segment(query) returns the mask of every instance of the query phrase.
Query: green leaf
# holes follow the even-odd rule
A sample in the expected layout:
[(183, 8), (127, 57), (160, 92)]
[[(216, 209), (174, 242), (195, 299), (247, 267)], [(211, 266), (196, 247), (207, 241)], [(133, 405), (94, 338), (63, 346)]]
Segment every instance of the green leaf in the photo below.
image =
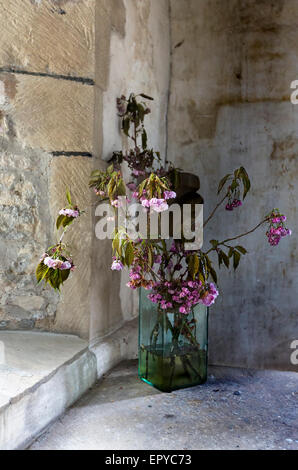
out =
[(56, 227), (58, 231), (63, 222), (65, 216), (63, 215), (59, 215), (56, 222)]
[(239, 264), (241, 258), (241, 254), (239, 252), (235, 251), (234, 250), (233, 257), (233, 264), (234, 270), (236, 270)]
[(63, 284), (68, 278), (70, 274), (70, 269), (66, 270), (64, 270), (60, 271), (61, 275), (61, 280)]
[(229, 268), (229, 262), (230, 262), (229, 258), (224, 251), (221, 251), (222, 258), (224, 263), (227, 268)]
[(123, 118), (122, 128), (125, 135), (129, 137), (130, 121), (130, 119), (129, 118), (125, 118), (124, 120)]
[(107, 189), (108, 195), (110, 199), (114, 199), (114, 197), (116, 190), (116, 183), (114, 178), (111, 178), (108, 184)]
[(112, 244), (113, 252), (115, 252), (119, 254), (121, 256), (122, 252), (121, 254), (120, 244), (118, 236), (118, 233), (113, 240)]
[(138, 106), (139, 122), (140, 120), (143, 124), (145, 113), (145, 109), (143, 105), (139, 103)]
[(67, 188), (66, 195), (66, 197), (69, 204), (70, 205), (72, 205), (71, 196), (70, 192)]
[(49, 270), (49, 267), (44, 264), (43, 261), (39, 263), (36, 269), (36, 278), (38, 283), (40, 283), (44, 278)]
[(234, 248), (232, 247), (230, 247), (228, 255), (230, 259), (232, 257), (234, 250)]
[(91, 172), (90, 177), (91, 178), (97, 178), (102, 175), (102, 172), (99, 170), (95, 170)]
[(244, 247), (240, 246), (236, 246), (235, 248), (241, 253), (244, 255), (248, 252), (247, 251)]
[(131, 266), (132, 263), (134, 259), (134, 252), (132, 244), (129, 242), (127, 245), (125, 252), (125, 262), (127, 266)]
[(197, 254), (193, 254), (195, 255), (190, 255), (188, 259), (188, 271), (191, 277), (194, 279), (199, 270), (199, 258)]
[(117, 192), (118, 196), (125, 196), (126, 194), (126, 187), (124, 182), (122, 178), (121, 178), (118, 183)]
[(140, 197), (143, 193), (143, 189), (144, 190), (146, 185), (148, 181), (146, 178), (139, 186), (138, 189), (139, 195)]
[(143, 149), (146, 149), (147, 147), (147, 134), (145, 129), (143, 129), (142, 134), (142, 145)]
[(234, 179), (231, 185), (231, 190), (232, 192), (236, 190), (239, 185), (236, 179)]
[(251, 185), (249, 177), (244, 167), (242, 167), (240, 168), (241, 172), (241, 176), (244, 188), (243, 197), (244, 200), (251, 187)]
[(53, 270), (55, 269), (50, 268), (48, 277), (48, 281), (53, 288), (59, 290), (60, 284), (62, 283), (61, 276), (61, 272), (59, 269)]
[(154, 262), (153, 254), (151, 246), (149, 246), (148, 249), (148, 264), (151, 268), (153, 266)]
[(218, 240), (210, 240), (210, 245), (211, 243), (214, 248), (217, 247), (218, 243), (219, 243)]
[(215, 283), (217, 284), (217, 276), (216, 272), (213, 267), (209, 267), (209, 270), (212, 277)]
[(70, 225), (74, 220), (74, 218), (72, 217), (64, 216), (63, 218), (62, 225), (64, 228)]
[(218, 188), (218, 193), (216, 194), (219, 194), (222, 190), (224, 186), (228, 180), (231, 176), (231, 174), (227, 174), (220, 182)]

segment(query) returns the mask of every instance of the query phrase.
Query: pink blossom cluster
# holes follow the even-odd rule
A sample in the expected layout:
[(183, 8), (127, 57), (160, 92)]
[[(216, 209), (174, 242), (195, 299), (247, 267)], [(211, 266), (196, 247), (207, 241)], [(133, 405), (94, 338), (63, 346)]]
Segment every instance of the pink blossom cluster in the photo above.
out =
[(228, 203), (225, 208), (228, 211), (232, 211), (236, 208), (242, 206), (242, 201), (238, 199), (234, 199), (234, 200)]
[(79, 210), (67, 209), (63, 209), (59, 211), (59, 215), (63, 215), (69, 217), (77, 218), (80, 214), (79, 215)]
[(169, 206), (168, 205), (167, 200), (176, 198), (176, 193), (173, 191), (168, 190), (164, 191), (163, 198), (158, 198), (156, 197), (149, 199), (146, 196), (146, 190), (144, 190), (142, 195), (140, 198), (139, 195), (136, 185), (133, 183), (129, 183), (127, 186), (133, 191), (132, 196), (135, 199), (140, 199), (140, 201), (143, 207), (147, 209), (151, 209), (154, 211), (159, 213), (168, 210)]
[(164, 199), (166, 200), (171, 199), (175, 199), (177, 195), (175, 195), (177, 194), (173, 191), (167, 190), (169, 191), (164, 191)]
[(122, 263), (119, 259), (114, 259), (113, 264), (112, 262), (111, 270), (114, 270), (119, 271), (123, 270), (124, 267)]
[(72, 264), (71, 260), (65, 261), (59, 259), (55, 259), (48, 256), (43, 259), (43, 263), (50, 268), (54, 269), (65, 270), (69, 270), (69, 269), (73, 270), (74, 268), (73, 264)]
[(166, 211), (169, 207), (165, 199), (163, 199), (153, 198), (149, 200), (147, 199), (143, 199), (142, 202), (143, 207), (152, 209), (153, 210), (158, 213)]
[(99, 196), (104, 197), (106, 195), (104, 191), (100, 190), (96, 190), (98, 189), (94, 188), (95, 194)]
[(161, 309), (168, 309), (179, 308), (179, 312), (183, 314), (189, 314), (192, 308), (197, 304), (202, 304), (208, 306), (213, 304), (218, 295), (218, 291), (215, 285), (211, 283), (204, 286), (201, 281), (182, 281), (178, 286), (177, 283), (167, 282), (163, 283), (159, 282), (154, 284), (153, 292), (147, 296), (152, 302), (159, 305)]
[(129, 273), (130, 280), (127, 284), (127, 287), (131, 288), (133, 290), (138, 289), (136, 288), (142, 287), (148, 290), (152, 289), (154, 285), (153, 281), (149, 280), (145, 280), (142, 275), (142, 270), (141, 266), (135, 264), (132, 268)]
[(291, 230), (286, 228), (284, 223), (286, 220), (286, 216), (282, 215), (277, 212), (273, 211), (269, 219), (270, 224), (266, 234), (268, 241), (271, 246), (277, 246), (282, 238), (292, 234)]

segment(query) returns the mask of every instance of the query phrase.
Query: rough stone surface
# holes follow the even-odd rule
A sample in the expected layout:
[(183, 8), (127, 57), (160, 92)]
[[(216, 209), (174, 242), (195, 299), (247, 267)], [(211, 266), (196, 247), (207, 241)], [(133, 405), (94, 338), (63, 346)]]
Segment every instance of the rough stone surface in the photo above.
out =
[(1, 174), (0, 191), (0, 257), (1, 261), (0, 270), (0, 329), (29, 329), (39, 325), (39, 327), (53, 323), (58, 299), (57, 294), (44, 289), (40, 286), (36, 286), (35, 267), (41, 255), (49, 244), (52, 230), (48, 199), (46, 190), (49, 184), (49, 166), (51, 158), (46, 153), (36, 151), (22, 146), (14, 140), (8, 140), (2, 137), (0, 141), (0, 170)]
[(58, 151), (92, 152), (94, 91), (93, 87), (85, 84), (72, 82), (65, 80), (57, 80), (47, 77), (36, 77), (25, 75), (17, 75), (2, 73), (0, 79), (4, 84), (6, 105), (3, 111), (7, 125), (7, 131), (14, 135), (21, 142), (33, 148), (40, 148), (49, 152)]
[(39, 1), (31, 0), (1, 0), (0, 5), (1, 12), (0, 21), (0, 30), (6, 33), (2, 35), (0, 45), (0, 67), (12, 67), (31, 72), (66, 75), (93, 78), (95, 57), (94, 22), (95, 0), (72, 0), (68, 1), (44, 0)]
[[(297, 187), (298, 109), (290, 103), (290, 83), (297, 78), (296, 53), (298, 10), (296, 0), (260, 1), (239, 1), (171, 0), (172, 28), (172, 49), (173, 55), (169, 120), (169, 137), (168, 158), (178, 166), (198, 174), (201, 180), (201, 192), (205, 201), (204, 211), (207, 216), (215, 206), (218, 180), (235, 168), (244, 165), (252, 179), (252, 190), (241, 209), (230, 214), (221, 212), (204, 231), (205, 248), (209, 239), (224, 239), (244, 232), (253, 227), (273, 208), (277, 207), (288, 216), (288, 224), (295, 234), (298, 228), (296, 211)], [(220, 272), (220, 296), (210, 313), (210, 359), (212, 363), (257, 368), (298, 369), (290, 363), (290, 343), (297, 338), (298, 327), (296, 286), (297, 270), (297, 242), (295, 236), (282, 241), (278, 248), (267, 245), (264, 227), (241, 243), (250, 251), (236, 273)]]
[(98, 384), (31, 446), (31, 450), (156, 450), (177, 450), (242, 449), (257, 450), (298, 449), (297, 394), (298, 374), (287, 372), (259, 372), (217, 367), (211, 368), (208, 383), (204, 385), (167, 394), (160, 393), (138, 379), (136, 363), (124, 363), (115, 369)]
[[(94, 78), (95, 64), (95, 1), (84, 0), (64, 2), (45, 1), (37, 2), (27, 0), (23, 2), (0, 2), (3, 35), (0, 44), (0, 162), (1, 176), (0, 189), (1, 221), (0, 236), (0, 329), (36, 329), (73, 333), (89, 338), (89, 321), (88, 288), (90, 281), (90, 251), (92, 231), (88, 177), (92, 167), (90, 158), (72, 157), (72, 152), (93, 153), (94, 98), (94, 87), (89, 84), (58, 78), (57, 74), (75, 77)], [(48, 287), (36, 286), (35, 269), (41, 254), (57, 240), (54, 223), (58, 212), (66, 204), (65, 191), (69, 186), (80, 209), (90, 209), (68, 239), (72, 244), (75, 260), (80, 271), (70, 278), (68, 290), (63, 288), (61, 297)], [(68, 152), (69, 157), (58, 156), (53, 158), (51, 152)], [(17, 69), (20, 73), (3, 72), (3, 70)], [(83, 250), (78, 249), (83, 239)]]
[[(14, 163), (5, 160), (5, 190), (1, 194), (4, 209), (0, 216), (4, 222), (2, 230), (4, 239), (11, 239), (13, 227), (19, 246), (0, 241), (4, 262), (0, 269), (5, 292), (0, 301), (0, 328), (34, 328), (77, 334), (84, 338), (90, 337), (93, 342), (118, 328), (137, 314), (137, 297), (132, 295), (125, 285), (125, 279), (111, 272), (111, 241), (100, 242), (93, 238), (95, 218), (88, 187), (88, 176), (93, 167), (102, 167), (116, 144), (120, 149), (121, 141), (114, 103), (119, 93), (134, 91), (151, 93), (156, 99), (150, 127), (153, 144), (164, 152), (166, 143), (165, 134), (168, 84), (169, 78), (169, 30), (168, 1), (105, 0), (28, 1), (0, 2), (2, 9), (1, 20), (5, 34), (0, 42), (0, 134), (13, 145), (25, 148), (24, 157), (31, 152), (36, 156), (33, 172), (24, 183), (23, 159)], [(65, 239), (71, 246), (77, 268), (59, 296), (50, 290), (34, 287), (34, 269), (39, 256), (56, 240), (54, 222), (58, 212), (65, 204), (65, 187), (70, 189), (79, 208), (89, 210), (77, 224), (73, 225)], [(21, 272), (17, 283), (10, 271), (12, 264), (20, 271), (19, 260), (14, 255), (25, 250), (27, 275), (31, 285)], [(18, 209), (14, 206), (17, 197), (24, 198), (27, 193), (41, 200), (38, 213), (34, 204)], [(95, 86), (67, 79), (56, 75), (94, 79)], [(94, 159), (73, 156), (73, 152), (93, 153)], [(21, 178), (16, 190), (23, 196), (16, 196), (12, 173)], [(67, 152), (68, 156), (49, 156), (53, 152)], [(17, 69), (20, 73), (3, 72), (3, 68)], [(13, 226), (21, 215), (21, 226)]]

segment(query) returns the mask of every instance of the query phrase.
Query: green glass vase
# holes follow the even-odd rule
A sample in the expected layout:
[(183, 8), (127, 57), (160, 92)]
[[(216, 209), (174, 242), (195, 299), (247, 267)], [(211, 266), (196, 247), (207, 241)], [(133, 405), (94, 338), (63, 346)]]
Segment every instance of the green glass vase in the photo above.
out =
[(140, 379), (161, 391), (168, 392), (201, 384), (207, 380), (208, 343), (208, 308), (203, 305), (196, 305), (188, 315), (182, 314), (177, 310), (162, 310), (148, 299), (148, 291), (140, 288), (139, 327), (139, 366), (138, 371)]

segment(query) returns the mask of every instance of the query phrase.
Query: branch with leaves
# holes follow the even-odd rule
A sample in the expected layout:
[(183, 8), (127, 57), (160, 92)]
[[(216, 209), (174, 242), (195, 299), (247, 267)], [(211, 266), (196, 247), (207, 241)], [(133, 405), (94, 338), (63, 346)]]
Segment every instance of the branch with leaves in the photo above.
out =
[[(286, 217), (275, 209), (253, 228), (237, 236), (220, 241), (216, 239), (210, 240), (211, 248), (207, 250), (186, 251), (184, 240), (173, 240), (170, 247), (160, 238), (153, 240), (142, 238), (140, 234), (137, 238), (132, 240), (122, 227), (115, 230), (112, 245), (113, 255), (112, 270), (121, 271), (125, 266), (129, 271), (129, 281), (127, 285), (132, 289), (143, 288), (151, 290), (149, 297), (152, 302), (157, 304), (160, 311), (178, 311), (183, 314), (188, 314), (196, 304), (201, 303), (210, 307), (218, 296), (218, 276), (210, 255), (217, 254), (218, 266), (237, 269), (242, 256), (247, 254), (247, 250), (239, 244), (233, 246), (232, 242), (252, 233), (267, 223), (266, 235), (271, 246), (276, 246), (283, 237), (292, 233), (285, 226)], [(90, 177), (89, 187), (94, 190), (100, 201), (109, 201), (116, 211), (121, 202), (117, 198), (124, 197), (139, 202), (147, 213), (154, 211), (160, 213), (168, 210), (169, 206), (176, 198), (176, 192), (180, 184), (180, 169), (175, 168), (170, 162), (163, 166), (159, 151), (148, 148), (148, 138), (145, 126), (145, 118), (152, 112), (146, 103), (153, 99), (145, 94), (135, 95), (131, 93), (128, 98), (121, 96), (117, 101), (117, 108), (123, 133), (132, 145), (128, 150), (114, 152), (106, 170), (94, 170)], [(82, 213), (72, 202), (69, 191), (66, 192), (68, 206), (60, 211), (56, 224), (57, 230), (62, 230), (58, 243), (48, 249), (41, 259), (36, 272), (38, 282), (44, 281), (56, 289), (67, 279), (74, 266), (72, 258), (62, 240), (68, 228)], [(232, 173), (227, 174), (219, 183), (217, 193), (220, 199), (204, 223), (204, 228), (218, 212), (219, 208), (225, 204), (225, 209), (230, 212), (242, 206), (252, 185), (245, 169), (242, 165)], [(125, 161), (130, 171), (130, 181), (126, 182), (123, 177), (122, 165)]]

